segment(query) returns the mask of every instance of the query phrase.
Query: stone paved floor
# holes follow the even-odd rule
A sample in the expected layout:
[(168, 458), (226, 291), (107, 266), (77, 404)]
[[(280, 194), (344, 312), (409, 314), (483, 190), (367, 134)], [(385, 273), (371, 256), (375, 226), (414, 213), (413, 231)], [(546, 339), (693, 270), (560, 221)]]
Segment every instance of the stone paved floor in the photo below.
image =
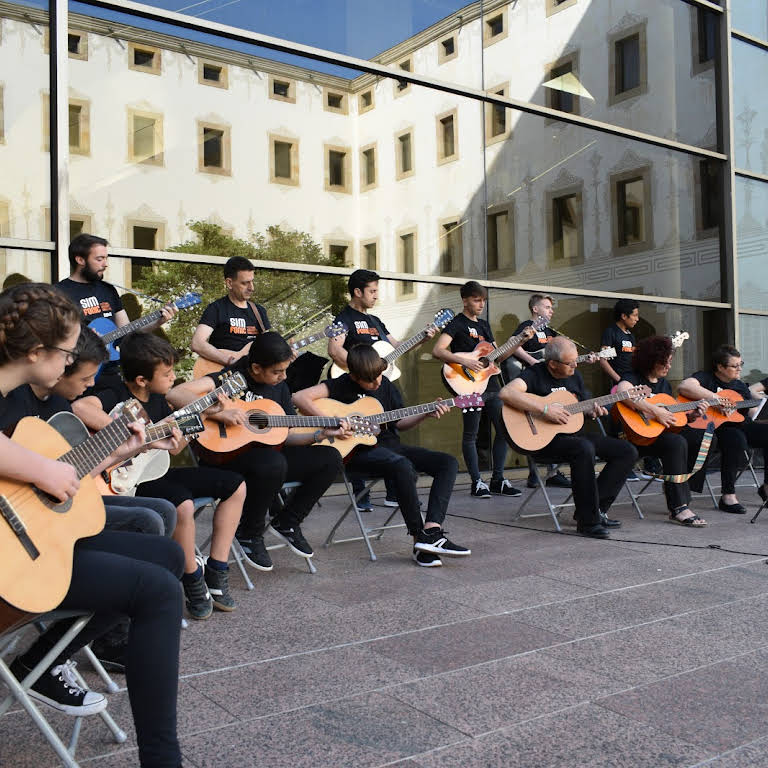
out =
[[(473, 549), (472, 558), (447, 560), (441, 569), (417, 569), (402, 531), (388, 532), (376, 546), (378, 562), (370, 563), (360, 542), (324, 549), (319, 545), (342, 504), (341, 497), (326, 499), (304, 528), (316, 548), (317, 575), (309, 575), (298, 558), (283, 550), (273, 553), (276, 567), (272, 574), (253, 573), (255, 592), (246, 593), (239, 575), (233, 578), (238, 611), (192, 625), (182, 635), (179, 729), (186, 767), (336, 768), (395, 765), (410, 768), (614, 767), (709, 766), (716, 768), (768, 766), (768, 572), (764, 557), (707, 549), (709, 543), (752, 553), (768, 553), (768, 513), (757, 525), (710, 509), (703, 499), (695, 506), (711, 523), (707, 530), (690, 530), (668, 524), (659, 495), (645, 501), (646, 520), (638, 520), (628, 505), (613, 508), (625, 526), (608, 542), (552, 534), (550, 519), (538, 516), (511, 527), (518, 500), (470, 500), (464, 484), (455, 491), (447, 524), (451, 537)], [(17, 710), (0, 719), (0, 765), (41, 767), (58, 764), (25, 715)], [(78, 756), (83, 765), (114, 768), (137, 765), (132, 736), (124, 746), (109, 743), (97, 718), (84, 725)], [(110, 696), (110, 712), (128, 729), (131, 719), (125, 691)], [(744, 490), (741, 500), (756, 509), (757, 494)], [(569, 514), (563, 513), (564, 531), (573, 532)]]

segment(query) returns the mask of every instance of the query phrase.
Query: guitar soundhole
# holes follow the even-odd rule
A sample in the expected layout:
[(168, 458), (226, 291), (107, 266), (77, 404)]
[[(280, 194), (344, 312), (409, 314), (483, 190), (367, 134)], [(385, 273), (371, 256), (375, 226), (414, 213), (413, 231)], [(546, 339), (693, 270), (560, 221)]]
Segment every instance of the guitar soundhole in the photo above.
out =
[(264, 412), (258, 411), (250, 411), (247, 416), (249, 430), (259, 432), (268, 431), (270, 428), (268, 424), (268, 416)]
[(72, 504), (72, 500), (71, 498), (62, 503), (50, 495), (35, 487), (32, 487), (39, 500), (48, 508), (57, 513), (67, 513), (71, 508)]

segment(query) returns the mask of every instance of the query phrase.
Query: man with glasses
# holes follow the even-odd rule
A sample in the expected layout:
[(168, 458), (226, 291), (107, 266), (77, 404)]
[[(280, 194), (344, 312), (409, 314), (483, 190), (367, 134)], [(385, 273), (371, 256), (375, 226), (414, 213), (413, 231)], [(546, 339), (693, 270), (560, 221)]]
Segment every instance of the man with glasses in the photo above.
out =
[[(542, 450), (531, 454), (531, 458), (541, 464), (570, 463), (577, 531), (583, 535), (594, 538), (608, 538), (610, 527), (619, 527), (621, 522), (607, 518), (607, 512), (620, 490), (638, 455), (634, 446), (627, 441), (582, 430), (573, 434), (559, 434)], [(540, 399), (556, 391), (569, 391), (581, 402), (591, 397), (580, 374), (576, 371), (578, 354), (574, 342), (560, 336), (549, 340), (544, 352), (544, 363), (530, 367), (501, 390), (500, 397), (505, 404), (518, 410), (534, 413), (555, 424), (566, 424), (571, 417), (567, 410), (559, 404), (543, 404)], [(605, 467), (595, 479), (594, 464), (596, 455), (605, 460)], [(596, 419), (608, 413), (603, 407), (595, 407), (590, 414)]]
[[(768, 425), (752, 421), (756, 408), (741, 412), (745, 418), (743, 422), (724, 422), (715, 432), (721, 455), (721, 498), (718, 506), (721, 511), (732, 514), (746, 514), (746, 509), (738, 500), (735, 489), (736, 480), (747, 448), (765, 449), (768, 444)], [(721, 345), (713, 353), (711, 371), (699, 371), (683, 381), (679, 387), (679, 394), (693, 400), (715, 397), (721, 390), (732, 390), (745, 399), (751, 399), (753, 395), (748, 384), (741, 379), (743, 363), (739, 350), (730, 345)], [(705, 468), (692, 478), (690, 484), (692, 490), (700, 491), (703, 486)], [(757, 492), (764, 501), (768, 498), (768, 466), (764, 470), (764, 483)]]

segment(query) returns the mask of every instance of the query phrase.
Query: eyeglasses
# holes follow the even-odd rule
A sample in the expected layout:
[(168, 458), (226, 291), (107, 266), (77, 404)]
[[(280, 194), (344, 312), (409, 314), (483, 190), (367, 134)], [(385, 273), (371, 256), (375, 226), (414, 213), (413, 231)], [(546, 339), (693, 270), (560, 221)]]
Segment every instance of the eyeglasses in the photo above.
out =
[(78, 358), (78, 356), (74, 350), (71, 350), (52, 345), (46, 345), (45, 348), (50, 349), (57, 350), (65, 354), (65, 364), (69, 365), (75, 362)]
[(723, 367), (729, 368), (740, 369), (744, 368), (744, 364), (745, 363), (741, 362), (737, 364), (729, 364)]
[(559, 363), (557, 364), (571, 368), (576, 368), (577, 366), (577, 361), (573, 360), (575, 361), (570, 362), (560, 361), (555, 361)]

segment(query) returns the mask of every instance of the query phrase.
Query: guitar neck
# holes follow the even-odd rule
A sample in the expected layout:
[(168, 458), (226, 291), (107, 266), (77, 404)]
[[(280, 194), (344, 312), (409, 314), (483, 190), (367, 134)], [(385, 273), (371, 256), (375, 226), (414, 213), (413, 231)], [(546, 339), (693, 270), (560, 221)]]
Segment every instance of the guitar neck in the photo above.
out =
[(61, 456), (59, 460), (71, 465), (75, 468), (80, 479), (88, 475), (132, 435), (128, 427), (130, 420), (129, 416), (125, 415), (116, 419), (92, 436)]
[[(703, 402), (709, 407), (719, 407), (722, 403), (721, 399), (716, 398), (705, 398), (701, 400), (664, 406), (668, 411), (673, 413), (693, 410), (697, 408), (699, 403)], [(762, 402), (759, 398), (733, 402), (728, 406), (737, 410), (754, 408)]]
[(219, 395), (230, 397), (234, 394), (225, 384), (217, 388), (208, 394), (175, 411), (173, 415), (175, 417), (181, 415), (193, 413), (200, 413), (218, 403), (218, 399)]
[(596, 406), (604, 407), (639, 395), (636, 389), (630, 389), (575, 403), (563, 406), (570, 414), (583, 413), (590, 411)]
[(450, 408), (456, 406), (455, 399), (451, 398), (437, 402), (431, 402), (409, 407), (387, 411), (369, 416), (364, 416), (366, 420), (375, 424), (379, 424), (396, 421), (409, 416), (427, 414), (437, 411), (439, 404)]
[(325, 332), (320, 332), (310, 335), (293, 342), (289, 342), (290, 347), (295, 353), (315, 342), (326, 338)]
[(178, 422), (175, 419), (170, 421), (157, 424), (151, 424), (145, 427), (145, 444), (147, 444), (161, 440), (172, 436), (172, 429), (178, 426)]
[(488, 354), (486, 358), (489, 362), (493, 362), (494, 360), (510, 351), (519, 345), (524, 339), (524, 331), (519, 334), (512, 337), (505, 343)]
[(400, 344), (383, 358), (389, 365), (405, 353), (423, 341), (426, 336), (427, 329), (424, 329)]
[(306, 415), (276, 415), (260, 413), (247, 413), (249, 423), (260, 428), (269, 427), (285, 427), (289, 428), (298, 427), (319, 427), (339, 428), (340, 417), (329, 417)]
[(162, 314), (162, 310), (157, 310), (136, 320), (124, 326), (117, 328), (101, 337), (105, 344), (113, 343), (114, 341), (135, 331), (140, 330), (156, 323), (160, 318)]

